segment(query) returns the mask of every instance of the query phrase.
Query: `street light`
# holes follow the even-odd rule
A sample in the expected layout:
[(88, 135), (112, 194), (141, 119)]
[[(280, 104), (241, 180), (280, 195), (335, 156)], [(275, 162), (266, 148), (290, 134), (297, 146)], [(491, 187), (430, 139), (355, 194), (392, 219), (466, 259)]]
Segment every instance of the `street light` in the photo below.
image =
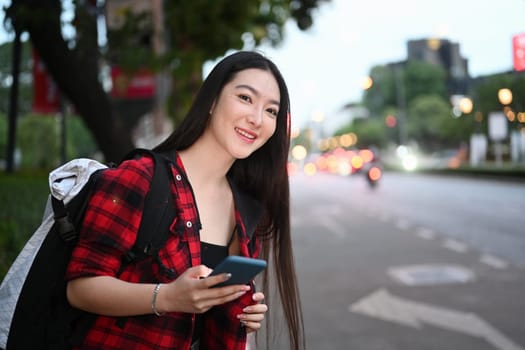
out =
[[(507, 88), (502, 88), (498, 90), (498, 97), (499, 101), (504, 107), (503, 112), (509, 122), (511, 122), (513, 126), (511, 130), (510, 141), (510, 146), (511, 158), (513, 162), (518, 162), (522, 158), (523, 150), (522, 146), (520, 146), (523, 142), (524, 138), (522, 133), (520, 131), (520, 123), (524, 120), (525, 122), (525, 115), (521, 111), (519, 105), (514, 107), (518, 107), (516, 112), (509, 106), (513, 101), (513, 95), (511, 90)], [(518, 123), (514, 126), (516, 121)]]
[(504, 106), (505, 106), (503, 110), (505, 115), (510, 122), (515, 122), (513, 121), (517, 118), (516, 117), (514, 112), (509, 105), (512, 103), (513, 99), (512, 91), (507, 88), (503, 88), (498, 90), (498, 99), (500, 103)]
[(466, 96), (462, 95), (453, 95), (449, 98), (452, 104), (452, 111), (453, 117), (458, 118), (462, 116), (462, 115), (469, 114), (472, 112), (473, 108), (473, 103), (472, 99)]
[(498, 90), (498, 96), (499, 102), (503, 105), (508, 105), (512, 103), (513, 97), (512, 92), (510, 89), (506, 88), (503, 88)]
[(368, 76), (364, 78), (362, 82), (362, 86), (363, 90), (367, 90), (371, 88), (372, 87), (374, 83), (373, 79), (369, 76)]
[(459, 107), (462, 113), (464, 114), (468, 114), (472, 112), (473, 108), (473, 103), (471, 99), (467, 97), (462, 97), (459, 102)]

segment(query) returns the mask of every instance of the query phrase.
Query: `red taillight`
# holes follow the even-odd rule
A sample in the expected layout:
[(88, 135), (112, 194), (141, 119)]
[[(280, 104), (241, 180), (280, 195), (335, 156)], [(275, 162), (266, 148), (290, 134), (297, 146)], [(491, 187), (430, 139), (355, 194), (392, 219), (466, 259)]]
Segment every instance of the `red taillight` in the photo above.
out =
[(368, 174), (369, 178), (373, 181), (376, 181), (380, 179), (382, 175), (382, 172), (380, 168), (374, 166), (373, 168), (372, 166), (368, 172)]

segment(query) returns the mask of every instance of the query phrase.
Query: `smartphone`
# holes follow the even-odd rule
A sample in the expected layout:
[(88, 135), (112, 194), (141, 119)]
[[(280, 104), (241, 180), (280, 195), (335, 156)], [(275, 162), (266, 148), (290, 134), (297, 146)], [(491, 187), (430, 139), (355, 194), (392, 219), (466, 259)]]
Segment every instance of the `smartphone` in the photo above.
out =
[(266, 268), (268, 263), (264, 260), (231, 255), (227, 257), (220, 263), (216, 267), (209, 276), (217, 275), (223, 273), (231, 273), (231, 279), (213, 286), (214, 287), (219, 287), (237, 284), (247, 284), (251, 282), (255, 276)]

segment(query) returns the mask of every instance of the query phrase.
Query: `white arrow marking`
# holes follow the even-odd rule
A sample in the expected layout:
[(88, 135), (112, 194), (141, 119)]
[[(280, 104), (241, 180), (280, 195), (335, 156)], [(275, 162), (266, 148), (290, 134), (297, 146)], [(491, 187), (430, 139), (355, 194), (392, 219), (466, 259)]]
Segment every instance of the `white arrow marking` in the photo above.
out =
[(423, 322), (449, 330), (467, 334), (472, 336), (481, 337), (498, 349), (505, 350), (524, 350), (521, 346), (515, 343), (485, 321), (474, 314), (468, 313), (442, 308), (397, 297), (392, 295), (386, 290), (380, 289), (349, 306), (349, 311), (358, 313), (388, 321), (393, 322), (420, 329)]

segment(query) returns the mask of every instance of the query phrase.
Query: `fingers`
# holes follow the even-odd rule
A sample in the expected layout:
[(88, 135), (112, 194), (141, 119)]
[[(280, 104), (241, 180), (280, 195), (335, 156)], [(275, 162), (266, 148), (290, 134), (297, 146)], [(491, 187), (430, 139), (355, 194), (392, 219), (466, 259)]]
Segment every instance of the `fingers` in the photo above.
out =
[[(240, 297), (250, 290), (250, 286), (244, 285), (234, 285), (230, 286), (216, 288), (210, 288), (204, 287), (204, 289), (201, 289), (199, 293), (199, 299), (195, 305), (198, 309), (197, 311), (198, 313), (207, 311), (210, 308), (214, 306), (223, 304), (234, 300)], [(208, 281), (198, 281), (203, 283)]]
[(204, 265), (197, 265), (199, 266), (192, 267), (188, 269), (187, 269), (185, 273), (189, 274), (190, 277), (198, 279), (209, 275), (212, 271), (213, 270)]
[(259, 302), (260, 302), (264, 300), (264, 294), (261, 292), (258, 292), (254, 293), (252, 298), (253, 298), (254, 301)]
[(264, 320), (265, 314), (268, 310), (268, 306), (265, 304), (259, 303), (264, 300), (264, 294), (259, 292), (253, 295), (252, 299), (258, 303), (251, 305), (244, 308), (242, 314), (237, 315), (237, 317), (240, 321), (246, 328), (247, 333), (251, 333), (260, 329), (262, 321)]
[(202, 278), (202, 284), (204, 288), (209, 288), (226, 281), (230, 279), (232, 274), (228, 273), (224, 273), (214, 276), (213, 276)]
[(249, 333), (260, 329), (262, 325), (262, 321), (264, 320), (264, 312), (260, 313), (244, 313), (237, 316), (241, 323), (242, 324), (246, 327), (246, 331)]
[(245, 285), (235, 285), (217, 288), (208, 288), (228, 279), (228, 274), (223, 274), (210, 277), (200, 278), (209, 274), (212, 270), (202, 264), (188, 269), (174, 281), (166, 285), (159, 297), (159, 304), (161, 298), (166, 306), (166, 310), (170, 312), (176, 312), (201, 313), (205, 312), (214, 306), (229, 302), (238, 298), (250, 290), (250, 287)]

